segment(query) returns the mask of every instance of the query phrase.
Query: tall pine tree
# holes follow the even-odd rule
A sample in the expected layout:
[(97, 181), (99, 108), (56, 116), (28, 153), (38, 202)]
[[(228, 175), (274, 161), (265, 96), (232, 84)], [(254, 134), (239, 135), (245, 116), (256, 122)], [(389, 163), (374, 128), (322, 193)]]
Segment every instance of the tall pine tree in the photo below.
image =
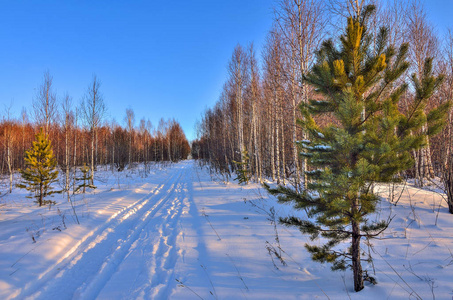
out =
[(36, 198), (36, 202), (41, 206), (47, 204), (55, 203), (49, 200), (45, 200), (45, 198), (55, 193), (59, 193), (61, 191), (53, 191), (51, 184), (57, 181), (58, 174), (58, 170), (56, 169), (57, 163), (52, 151), (52, 147), (50, 142), (41, 129), (39, 133), (36, 136), (31, 148), (25, 152), (25, 169), (19, 171), (22, 176), (22, 182), (16, 186), (24, 188), (34, 194), (28, 198)]
[[(419, 149), (425, 144), (427, 135), (436, 133), (445, 116), (447, 104), (425, 114), (426, 103), (443, 78), (432, 76), (431, 60), (427, 61), (423, 78), (412, 77), (416, 100), (405, 115), (398, 110), (399, 98), (409, 89), (406, 83), (398, 84), (398, 80), (409, 67), (405, 59), (409, 47), (404, 43), (397, 52), (392, 46), (387, 46), (388, 29), (382, 27), (376, 37), (367, 31), (367, 21), (374, 11), (374, 6), (366, 6), (360, 16), (348, 18), (346, 28), (338, 43), (328, 40), (323, 43), (317, 54), (317, 62), (304, 80), (313, 86), (322, 100), (310, 100), (308, 104), (301, 104), (302, 119), (298, 122), (309, 132), (310, 138), (299, 143), (311, 170), (307, 172), (308, 183), (306, 191), (299, 193), (291, 188), (282, 186), (272, 189), (266, 186), (270, 193), (278, 196), (280, 202), (293, 204), (297, 210), (305, 210), (312, 221), (293, 216), (279, 219), (284, 225), (298, 227), (301, 232), (309, 234), (312, 240), (322, 237), (327, 241), (322, 246), (305, 244), (315, 261), (332, 263), (332, 270), (343, 270), (349, 267), (353, 270), (355, 292), (364, 288), (364, 280), (360, 243), (362, 238), (367, 239), (375, 237), (387, 228), (388, 221), (373, 222), (368, 216), (375, 211), (379, 198), (373, 191), (373, 183), (398, 181), (398, 173), (413, 166), (411, 151)], [(337, 122), (324, 126), (318, 125), (316, 116), (330, 114)], [(422, 132), (423, 124), (427, 125), (428, 132)], [(350, 242), (344, 247), (343, 242)]]

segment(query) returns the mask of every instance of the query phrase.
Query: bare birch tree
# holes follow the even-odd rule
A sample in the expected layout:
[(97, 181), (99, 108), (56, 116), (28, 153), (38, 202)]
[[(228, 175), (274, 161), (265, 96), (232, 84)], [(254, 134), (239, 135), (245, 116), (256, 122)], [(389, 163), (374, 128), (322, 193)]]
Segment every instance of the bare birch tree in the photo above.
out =
[(247, 73), (247, 55), (241, 45), (237, 45), (234, 50), (230, 61), (228, 65), (228, 71), (230, 78), (230, 83), (232, 88), (232, 92), (234, 96), (236, 108), (237, 122), (237, 140), (239, 145), (240, 161), (242, 163), (244, 163), (245, 146), (244, 143), (244, 129), (243, 100), (244, 102), (243, 95), (245, 86), (247, 78), (246, 71)]
[(32, 104), (34, 112), (35, 120), (38, 125), (43, 127), (44, 133), (46, 137), (49, 137), (50, 127), (56, 116), (57, 110), (56, 96), (53, 91), (52, 84), (53, 78), (47, 70), (44, 74), (43, 82), (38, 89), (36, 97), (34, 99)]
[(332, 16), (339, 16), (343, 20), (349, 17), (356, 17), (360, 16), (364, 7), (369, 4), (377, 2), (373, 0), (327, 0), (328, 9)]
[(284, 88), (284, 53), (281, 35), (277, 27), (273, 29), (268, 35), (264, 51), (264, 73), (263, 77), (264, 83), (264, 96), (269, 107), (268, 111), (269, 115), (268, 119), (270, 124), (270, 147), (272, 178), (278, 182), (279, 184), (282, 179), (281, 167), (282, 158), (281, 147), (283, 140), (283, 132), (281, 126), (281, 119), (282, 117), (281, 108), (283, 104)]
[[(314, 61), (314, 52), (317, 48), (322, 40), (325, 33), (324, 29), (325, 25), (324, 8), (323, 2), (318, 0), (280, 0), (274, 11), (275, 20), (285, 45), (286, 56), (288, 61), (288, 69), (285, 73), (289, 82), (289, 92), (291, 99), (292, 110), (291, 114), (292, 118), (292, 139), (291, 148), (295, 169), (294, 171), (296, 188), (298, 188), (301, 172), (305, 175), (306, 167), (306, 163), (303, 159), (300, 167), (297, 147), (296, 143), (298, 139), (296, 120), (300, 117), (298, 114), (298, 105), (302, 102), (306, 103), (308, 100), (308, 88), (303, 79)], [(302, 138), (306, 138), (305, 132), (303, 132)]]
[[(414, 0), (410, 2), (409, 11), (407, 19), (406, 41), (410, 44), (409, 52), (409, 56), (412, 64), (411, 73), (415, 73), (418, 78), (422, 78), (426, 59), (431, 57), (436, 59), (438, 52), (438, 41), (433, 28), (429, 23), (423, 6), (419, 0)], [(415, 175), (416, 181), (419, 186), (423, 186), (424, 178), (433, 177), (434, 173), (431, 158), (431, 153), (429, 141), (427, 138), (427, 145), (423, 148), (413, 153), (415, 160)], [(421, 130), (425, 131), (428, 129), (424, 125)]]
[[(448, 116), (448, 121), (443, 132), (438, 140), (441, 163), (441, 178), (443, 182), (445, 192), (447, 196), (447, 201), (449, 212), (453, 215), (453, 109), (450, 109)], [(443, 59), (441, 63), (441, 71), (445, 76), (445, 80), (440, 89), (440, 95), (441, 101), (453, 100), (453, 33), (450, 29), (447, 33)]]
[(9, 193), (12, 193), (13, 181), (13, 169), (14, 171), (13, 162), (13, 144), (15, 137), (13, 134), (13, 120), (11, 115), (11, 111), (12, 103), (7, 108), (6, 106), (2, 122), (5, 124), (4, 128), (3, 137), (3, 141), (5, 149), (6, 158), (6, 162), (8, 170), (9, 178)]
[(103, 117), (106, 111), (102, 94), (100, 93), (100, 89), (101, 83), (94, 74), (91, 85), (89, 85), (84, 98), (82, 109), (86, 124), (87, 124), (90, 131), (91, 147), (91, 157), (90, 176), (91, 184), (94, 184), (95, 154), (95, 143), (97, 136), (97, 131)]
[(260, 81), (258, 65), (254, 48), (253, 44), (250, 44), (248, 51), (248, 63), (250, 78), (248, 90), (248, 96), (251, 106), (251, 113), (250, 140), (250, 144), (249, 149), (253, 149), (252, 155), (252, 161), (254, 169), (255, 177), (256, 182), (262, 182), (261, 167), (261, 156), (259, 148), (258, 123), (258, 108), (260, 97)]
[[(21, 113), (21, 144), (20, 151), (21, 153), (25, 153), (26, 149), (26, 128), (29, 123), (29, 120), (27, 111), (25, 107), (23, 107)], [(20, 161), (19, 167), (21, 168), (24, 166), (24, 162), (25, 161), (21, 160)]]
[(70, 136), (74, 121), (74, 115), (72, 109), (72, 98), (67, 93), (63, 99), (61, 104), (62, 112), (62, 124), (64, 132), (65, 146), (64, 164), (62, 168), (65, 173), (65, 190), (67, 194), (68, 201), (70, 201), (69, 195), (70, 175), (70, 144), (71, 136)]
[(135, 120), (135, 114), (132, 108), (127, 108), (126, 111), (125, 121), (127, 129), (129, 133), (129, 140), (128, 163), (128, 167), (131, 168), (132, 152), (132, 148), (133, 132)]

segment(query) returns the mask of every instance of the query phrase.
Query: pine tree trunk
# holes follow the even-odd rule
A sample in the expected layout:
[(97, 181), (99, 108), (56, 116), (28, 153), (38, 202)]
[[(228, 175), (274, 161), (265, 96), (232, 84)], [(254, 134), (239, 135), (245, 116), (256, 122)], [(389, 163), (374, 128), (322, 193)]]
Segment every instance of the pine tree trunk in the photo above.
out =
[(421, 177), (420, 158), (420, 151), (414, 150), (413, 149), (414, 163), (414, 172), (415, 172), (414, 176), (415, 180), (415, 184), (420, 187), (422, 187), (423, 183)]
[(38, 200), (40, 208), (43, 204), (43, 193), (44, 193), (43, 189), (43, 185), (44, 184), (40, 183), (40, 187), (39, 196)]
[(364, 287), (363, 273), (361, 264), (360, 253), (360, 237), (361, 239), (360, 233), (359, 224), (353, 220), (352, 223), (352, 243), (351, 247), (352, 251), (352, 263), (354, 283), (354, 290), (357, 292), (363, 289)]

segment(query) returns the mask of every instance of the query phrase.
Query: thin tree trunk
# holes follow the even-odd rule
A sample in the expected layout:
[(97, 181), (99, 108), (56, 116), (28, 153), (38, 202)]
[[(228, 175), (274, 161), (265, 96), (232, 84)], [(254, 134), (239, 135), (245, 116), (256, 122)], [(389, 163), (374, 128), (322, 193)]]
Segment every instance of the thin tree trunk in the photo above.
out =
[(258, 141), (257, 130), (257, 120), (256, 122), (257, 117), (256, 115), (255, 100), (253, 100), (252, 107), (252, 123), (253, 145), (254, 153), (253, 158), (254, 156), (255, 170), (255, 180), (261, 182), (261, 179), (259, 173), (259, 161), (258, 144), (257, 139)]
[[(295, 78), (296, 74), (295, 73), (295, 68), (293, 72), (291, 87), (292, 89), (292, 109), (293, 107), (292, 114), (292, 147), (294, 164), (295, 168), (294, 173), (295, 171), (295, 189), (297, 190), (299, 189), (300, 181), (300, 176), (299, 159), (297, 145), (297, 110), (296, 89), (297, 87)], [(292, 51), (294, 57), (295, 51)]]
[(43, 189), (43, 185), (44, 184), (40, 183), (40, 189), (39, 200), (38, 200), (40, 208), (43, 204), (43, 195), (44, 191)]
[(73, 167), (73, 193), (75, 192), (76, 186), (75, 188), (76, 182), (76, 173), (77, 167), (76, 169), (77, 163), (77, 116), (77, 108), (76, 110), (75, 116), (74, 139), (74, 148)]
[(68, 201), (69, 202), (70, 201), (69, 194), (69, 177), (70, 173), (69, 162), (69, 140), (68, 121), (68, 116), (66, 116), (65, 140), (65, 168), (66, 166), (65, 173), (65, 180), (66, 178), (65, 187), (67, 193)]
[(167, 141), (168, 147), (168, 159), (170, 163), (172, 161), (171, 152), (171, 140), (169, 135)]
[(113, 130), (113, 135), (112, 150), (112, 165), (111, 170), (112, 168), (112, 173), (114, 172), (115, 160), (115, 137), (114, 132)]
[(91, 184), (94, 185), (94, 163), (95, 145), (95, 138), (94, 129), (92, 129), (92, 131), (91, 136), (92, 134), (91, 141), (91, 163), (90, 178)]
[(275, 144), (274, 127), (274, 123), (272, 114), (270, 114), (271, 116), (270, 120), (272, 120), (268, 123), (270, 123), (271, 143), (271, 148), (271, 171), (272, 179), (274, 182), (276, 178), (275, 157)]
[(360, 240), (361, 238), (360, 233), (359, 224), (353, 220), (352, 223), (352, 243), (351, 247), (352, 253), (352, 263), (354, 283), (354, 290), (357, 292), (363, 289), (364, 287), (363, 273), (361, 264), (360, 245)]
[(442, 173), (445, 188), (447, 196), (447, 201), (449, 212), (453, 215), (453, 159), (451, 150), (452, 146), (452, 110), (450, 110), (448, 119), (447, 132), (447, 136), (444, 142), (446, 146), (445, 149), (443, 165), (443, 175)]
[[(94, 166), (96, 171), (97, 171), (97, 167), (99, 163), (98, 154), (98, 130), (95, 130), (95, 153)], [(93, 185), (93, 181), (92, 179), (92, 183)]]
[(132, 133), (130, 130), (129, 135), (129, 144), (128, 163), (130, 169), (131, 167), (131, 162), (132, 146)]
[(431, 157), (431, 150), (429, 138), (427, 136), (427, 144), (425, 148), (424, 147), (425, 165), (425, 171), (426, 176), (430, 178), (434, 178), (435, 174), (434, 175), (434, 170)]
[[(10, 143), (12, 142), (9, 140), (6, 141), (7, 147), (7, 163), (9, 175), (9, 193), (12, 193), (13, 181), (12, 165), (11, 156), (12, 156)], [(9, 137), (8, 139), (10, 139)]]
[(280, 113), (281, 127), (281, 145), (282, 165), (282, 181), (283, 185), (285, 185), (286, 171), (285, 146), (285, 139), (284, 122), (283, 111), (283, 107), (284, 106), (280, 105), (280, 110), (279, 115)]
[(415, 182), (417, 186), (421, 187), (423, 186), (423, 182), (421, 174), (420, 161), (420, 151), (418, 150), (413, 150), (412, 153), (414, 157), (414, 169), (415, 175), (414, 173)]
[[(238, 83), (237, 91), (238, 95), (237, 97), (238, 113), (238, 123), (239, 143), (240, 155), (241, 159), (241, 163), (245, 162), (244, 152), (245, 148), (244, 144), (243, 129), (243, 121), (242, 92), (242, 87), (241, 89), (242, 82)], [(241, 167), (244, 171), (246, 166), (243, 164), (241, 166)]]
[[(305, 51), (302, 35), (303, 29), (303, 15), (302, 4), (300, 1), (297, 5), (299, 14), (298, 19), (298, 31), (299, 55), (302, 56), (302, 52), (303, 54), (308, 55)], [(307, 187), (307, 179), (306, 175), (307, 167), (307, 160), (305, 157), (302, 161), (302, 169), (301, 171), (303, 175), (304, 189), (308, 188)], [(306, 84), (302, 81), (302, 103), (308, 103), (307, 93), (307, 89)], [(300, 62), (299, 66), (301, 79), (305, 73), (306, 69), (304, 58), (300, 56)], [(303, 136), (304, 140), (307, 138), (307, 134), (304, 129)]]
[(444, 175), (443, 173), (444, 178), (444, 182), (447, 196), (447, 200), (448, 208), (450, 213), (453, 214), (453, 159), (450, 154), (447, 159), (448, 163), (445, 166)]
[(279, 117), (277, 113), (277, 108), (278, 104), (277, 101), (277, 97), (274, 93), (274, 115), (275, 129), (276, 145), (275, 154), (276, 162), (277, 180), (277, 184), (280, 184), (281, 175), (280, 171), (280, 154), (279, 135), (279, 125), (280, 125), (279, 121)]

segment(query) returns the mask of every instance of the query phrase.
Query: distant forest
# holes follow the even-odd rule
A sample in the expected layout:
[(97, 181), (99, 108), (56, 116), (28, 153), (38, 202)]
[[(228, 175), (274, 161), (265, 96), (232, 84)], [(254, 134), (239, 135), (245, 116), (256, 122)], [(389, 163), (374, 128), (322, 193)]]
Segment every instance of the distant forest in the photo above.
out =
[(70, 95), (56, 95), (54, 91), (53, 79), (49, 72), (45, 72), (42, 82), (34, 99), (30, 110), (23, 109), (19, 119), (11, 115), (11, 108), (6, 108), (3, 112), (0, 124), (0, 173), (4, 175), (9, 174), (9, 186), (6, 190), (11, 191), (13, 187), (13, 174), (16, 170), (24, 168), (24, 152), (30, 148), (38, 132), (42, 128), (46, 136), (50, 141), (59, 167), (69, 180), (69, 176), (75, 177), (76, 168), (85, 164), (90, 167), (91, 174), (101, 165), (120, 171), (137, 163), (176, 161), (187, 158), (190, 153), (190, 145), (180, 125), (175, 119), (166, 120), (161, 119), (157, 127), (153, 127), (149, 120), (143, 119), (136, 123), (134, 111), (130, 108), (126, 109), (124, 119), (124, 127), (113, 121), (106, 120), (107, 105), (103, 98), (100, 81), (94, 76), (86, 91), (83, 100), (79, 105), (75, 105)]

